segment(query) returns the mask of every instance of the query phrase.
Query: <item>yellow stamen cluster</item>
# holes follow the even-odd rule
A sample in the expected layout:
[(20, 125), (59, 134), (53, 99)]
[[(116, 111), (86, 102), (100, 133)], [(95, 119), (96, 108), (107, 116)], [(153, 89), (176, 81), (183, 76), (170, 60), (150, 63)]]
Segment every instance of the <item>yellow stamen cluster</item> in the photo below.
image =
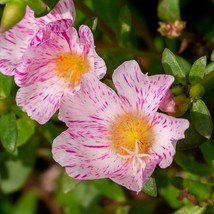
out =
[(138, 115), (136, 114), (126, 113), (123, 115), (121, 115), (115, 118), (115, 120), (111, 126), (109, 131), (110, 141), (112, 142), (111, 147), (120, 155), (126, 155), (127, 152), (122, 148), (125, 148), (134, 152), (136, 146), (136, 142), (138, 143), (139, 151), (139, 153), (147, 153), (149, 148), (151, 145), (153, 140), (152, 131), (151, 127), (145, 119)]
[(82, 75), (88, 72), (90, 67), (89, 64), (88, 59), (87, 59), (76, 54), (66, 53), (62, 53), (64, 54), (60, 54), (56, 59), (55, 64), (55, 68), (58, 77), (66, 79), (65, 80), (65, 81), (70, 83), (73, 85), (75, 85), (79, 83), (81, 79)]

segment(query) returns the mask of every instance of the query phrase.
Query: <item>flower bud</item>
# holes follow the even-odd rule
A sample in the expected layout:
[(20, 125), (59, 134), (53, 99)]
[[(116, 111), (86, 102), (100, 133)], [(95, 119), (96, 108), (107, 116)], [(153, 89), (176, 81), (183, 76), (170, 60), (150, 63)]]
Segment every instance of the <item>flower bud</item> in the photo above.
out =
[(11, 104), (10, 100), (6, 98), (7, 99), (0, 99), (0, 115), (7, 114), (5, 113), (9, 112), (10, 108), (10, 104)]
[(161, 102), (159, 107), (161, 111), (168, 113), (170, 112), (171, 113), (176, 112), (176, 104), (173, 98), (173, 94), (170, 89), (169, 91), (168, 89), (168, 91), (165, 97), (162, 102)]
[(1, 22), (1, 26), (0, 30), (1, 32), (5, 32), (6, 31), (12, 27), (20, 21), (21, 21), (25, 14), (26, 5), (24, 1), (20, 0), (14, 0), (16, 1), (11, 1), (7, 3), (4, 9), (2, 16)]
[(179, 117), (186, 113), (186, 111), (187, 111), (189, 107), (190, 101), (184, 94), (180, 95), (174, 97), (175, 105), (175, 112), (170, 113), (170, 112), (168, 113), (170, 116)]
[(181, 33), (185, 27), (186, 26), (186, 22), (182, 21), (175, 20), (177, 21), (173, 22), (159, 22), (160, 27), (158, 29), (158, 33), (159, 31), (162, 36), (165, 36), (169, 38), (174, 38), (179, 37)]
[(205, 91), (204, 87), (199, 83), (196, 84), (192, 86), (191, 87), (189, 92), (190, 96), (194, 99), (199, 99), (204, 95)]

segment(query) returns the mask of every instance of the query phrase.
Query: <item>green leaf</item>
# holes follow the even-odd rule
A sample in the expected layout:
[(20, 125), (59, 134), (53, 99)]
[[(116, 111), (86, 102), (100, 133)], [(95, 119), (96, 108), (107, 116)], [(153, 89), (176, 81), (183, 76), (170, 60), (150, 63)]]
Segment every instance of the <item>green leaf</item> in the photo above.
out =
[(176, 58), (176, 57), (169, 49), (165, 48), (162, 55), (162, 64), (166, 74), (169, 74), (175, 76), (175, 82), (178, 83), (182, 83), (184, 86), (186, 83), (186, 76), (185, 72), (181, 66), (180, 65)]
[(155, 178), (152, 176), (151, 176), (144, 186), (142, 190), (144, 192), (150, 196), (155, 197), (157, 196), (157, 190)]
[(18, 132), (17, 141), (17, 146), (19, 146), (27, 142), (34, 133), (35, 131), (35, 122), (29, 118), (27, 117), (22, 117), (17, 120), (17, 128)]
[(62, 175), (62, 188), (64, 193), (67, 193), (71, 191), (75, 188), (77, 187), (77, 185), (82, 181), (69, 177), (71, 176), (67, 176), (69, 175), (64, 171)]
[(31, 172), (32, 172), (33, 167), (35, 162), (36, 154), (37, 141), (33, 141), (32, 139), (31, 143), (25, 144), (17, 149), (17, 156), (4, 152), (0, 155), (1, 156), (0, 165), (1, 165), (0, 170), (0, 188), (3, 193), (11, 193), (16, 191), (23, 186)]
[(175, 57), (178, 63), (186, 75), (189, 74), (191, 67), (191, 65), (187, 60), (180, 56), (176, 55), (175, 56)]
[(189, 75), (189, 81), (191, 84), (196, 83), (200, 81), (204, 78), (206, 63), (206, 56), (202, 56), (204, 57), (201, 57), (194, 62), (191, 68)]
[(214, 71), (214, 62), (210, 62), (209, 65), (208, 63), (205, 69), (205, 75), (209, 74), (210, 72)]
[(13, 211), (12, 214), (35, 214), (36, 212), (37, 204), (38, 200), (37, 196), (35, 192), (28, 192), (24, 194), (23, 194), (15, 206)]
[(125, 207), (120, 206), (120, 207), (117, 208), (116, 213), (117, 214), (128, 214), (129, 213)]
[(178, 20), (180, 20), (180, 15), (179, 0), (159, 0), (158, 6), (157, 10), (159, 19), (166, 22), (172, 22)]
[(200, 148), (204, 158), (209, 165), (214, 169), (214, 141), (212, 140), (210, 140), (200, 145)]
[(192, 107), (190, 111), (191, 119), (193, 124), (195, 128), (198, 132), (199, 133), (203, 136), (208, 139), (210, 139), (213, 129), (213, 125), (210, 113), (206, 105), (203, 101), (199, 99), (194, 102), (193, 101)]
[(175, 214), (185, 214), (183, 213), (192, 214), (201, 214), (205, 213), (206, 207), (202, 207), (195, 205), (190, 204), (188, 205), (187, 205), (172, 213)]
[(3, 98), (5, 98), (9, 96), (10, 94), (13, 82), (13, 80), (11, 76), (6, 76), (1, 73), (0, 74), (0, 99)]
[(8, 152), (14, 152), (16, 148), (17, 138), (17, 133), (16, 118), (14, 113), (12, 112), (1, 116), (0, 121), (0, 139), (3, 146)]
[(212, 174), (212, 170), (208, 165), (200, 163), (194, 160), (193, 157), (189, 156), (177, 151), (175, 156), (174, 157), (175, 162), (182, 168), (186, 171), (196, 175), (206, 176), (210, 176)]

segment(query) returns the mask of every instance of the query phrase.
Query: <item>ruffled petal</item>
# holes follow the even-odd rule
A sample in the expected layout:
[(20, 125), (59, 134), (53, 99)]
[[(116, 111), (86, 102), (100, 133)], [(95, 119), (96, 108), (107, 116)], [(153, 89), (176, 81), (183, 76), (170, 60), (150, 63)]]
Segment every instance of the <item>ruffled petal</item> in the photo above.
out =
[(132, 109), (136, 111), (137, 110), (149, 117), (151, 114), (156, 112), (167, 91), (174, 80), (174, 77), (169, 75), (160, 75), (148, 76), (142, 73), (139, 66), (136, 61), (133, 60), (125, 62), (121, 65), (114, 71), (112, 79), (119, 95), (122, 101), (128, 106)]
[(75, 96), (67, 96), (63, 99), (61, 104), (59, 116), (61, 120), (62, 120), (66, 123), (68, 127), (74, 126), (80, 123), (82, 127), (87, 126), (94, 125), (92, 126), (107, 127), (112, 122), (117, 114), (122, 114), (123, 110), (120, 104), (120, 101), (117, 95), (111, 88), (100, 82), (94, 74), (89, 73), (82, 76), (81, 86), (81, 90), (77, 92)]
[(60, 0), (55, 7), (50, 13), (45, 16), (36, 19), (38, 25), (43, 25), (43, 26), (48, 23), (53, 22), (57, 20), (65, 19), (69, 19), (74, 23), (75, 18), (76, 14), (74, 5), (73, 0)]
[(162, 159), (159, 164), (160, 168), (164, 168), (168, 166), (172, 163), (174, 154), (175, 154), (175, 148), (177, 141), (185, 137), (184, 133), (189, 126), (189, 124), (188, 120), (184, 119), (176, 118), (165, 115), (166, 114), (157, 113), (153, 121), (153, 127), (152, 129), (154, 133), (154, 143), (152, 146), (152, 150)]
[(94, 70), (96, 75), (99, 79), (102, 79), (106, 73), (107, 67), (106, 69), (106, 65), (104, 61), (101, 57), (99, 57), (95, 50), (94, 40), (93, 35), (89, 27), (85, 25), (81, 25), (79, 31), (80, 38), (80, 42), (81, 42), (86, 45), (85, 49), (88, 53), (87, 52), (89, 59), (90, 57), (92, 62), (93, 60), (93, 66), (92, 70)]
[[(26, 87), (37, 82), (42, 82), (56, 75), (55, 70), (55, 60), (59, 54), (69, 52), (75, 48), (76, 44), (67, 38), (75, 39), (73, 41), (77, 41), (78, 36), (76, 31), (73, 27), (62, 33), (61, 32), (57, 33), (48, 30), (49, 38), (45, 37), (46, 33), (45, 29), (42, 37), (39, 31), (40, 40), (39, 38), (37, 41), (43, 41), (35, 43), (37, 44), (32, 44), (26, 51), (23, 57), (23, 62), (16, 70), (15, 80), (17, 85)], [(62, 22), (57, 22), (56, 25), (64, 24)]]
[(48, 80), (43, 82), (39, 82), (28, 86), (20, 88), (17, 93), (16, 98), (17, 105), (23, 107), (22, 110), (26, 112), (31, 118), (42, 124), (46, 123), (49, 120), (59, 107), (61, 99), (64, 94), (64, 87), (63, 89), (64, 84), (57, 78), (52, 78)]
[(52, 148), (53, 158), (61, 165), (66, 168), (68, 175), (74, 178), (83, 180), (88, 179), (95, 179), (108, 177), (108, 175), (120, 167), (121, 162), (118, 160), (117, 156), (113, 155), (109, 148), (108, 141), (104, 138), (96, 138), (93, 133), (88, 132), (88, 135), (82, 137), (82, 132), (73, 134), (73, 130), (68, 130), (64, 132), (60, 135), (54, 140)]

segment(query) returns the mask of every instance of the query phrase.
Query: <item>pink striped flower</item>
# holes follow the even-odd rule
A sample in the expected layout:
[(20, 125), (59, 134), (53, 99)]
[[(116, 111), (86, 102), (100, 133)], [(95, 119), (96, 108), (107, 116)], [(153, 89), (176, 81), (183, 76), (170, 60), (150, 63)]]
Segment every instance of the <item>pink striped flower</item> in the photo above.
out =
[(171, 75), (162, 75), (148, 76), (142, 73), (138, 65), (135, 61), (127, 61), (117, 68), (113, 74), (113, 81), (118, 93), (99, 81), (92, 74), (86, 74), (82, 79), (82, 86), (81, 91), (77, 92), (75, 96), (67, 96), (63, 99), (60, 111), (60, 116), (69, 128), (54, 140), (52, 150), (54, 159), (61, 165), (66, 168), (68, 175), (76, 179), (84, 180), (89, 179), (109, 178), (115, 182), (131, 190), (139, 192), (152, 174), (157, 164), (162, 168), (168, 167), (172, 162), (176, 144), (178, 140), (184, 138), (184, 132), (188, 128), (189, 124), (188, 120), (175, 118), (157, 112), (159, 106), (174, 79)]
[(16, 67), (21, 63), (23, 55), (28, 45), (39, 29), (39, 28), (44, 26), (48, 23), (58, 20), (65, 19), (71, 19), (73, 24), (75, 17), (75, 10), (74, 5), (72, 0), (60, 0), (54, 9), (47, 15), (43, 17), (39, 18), (34, 18), (34, 13), (31, 9), (27, 7), (25, 17), (16, 25), (11, 29), (4, 33), (0, 33), (0, 72), (6, 75), (14, 75)]
[(89, 28), (86, 26), (82, 25), (79, 30), (79, 37), (76, 29), (72, 25), (72, 21), (68, 19), (62, 19), (48, 24), (38, 32), (30, 44), (23, 57), (21, 65), (16, 70), (15, 79), (16, 83), (20, 88), (17, 93), (16, 100), (18, 106), (23, 106), (22, 110), (27, 112), (30, 117), (42, 124), (46, 123), (59, 107), (61, 100), (65, 95), (69, 94), (74, 95), (80, 88), (80, 82), (82, 75), (89, 72), (93, 72), (100, 79), (106, 74), (106, 67), (104, 61), (96, 54), (95, 49), (93, 35)]

